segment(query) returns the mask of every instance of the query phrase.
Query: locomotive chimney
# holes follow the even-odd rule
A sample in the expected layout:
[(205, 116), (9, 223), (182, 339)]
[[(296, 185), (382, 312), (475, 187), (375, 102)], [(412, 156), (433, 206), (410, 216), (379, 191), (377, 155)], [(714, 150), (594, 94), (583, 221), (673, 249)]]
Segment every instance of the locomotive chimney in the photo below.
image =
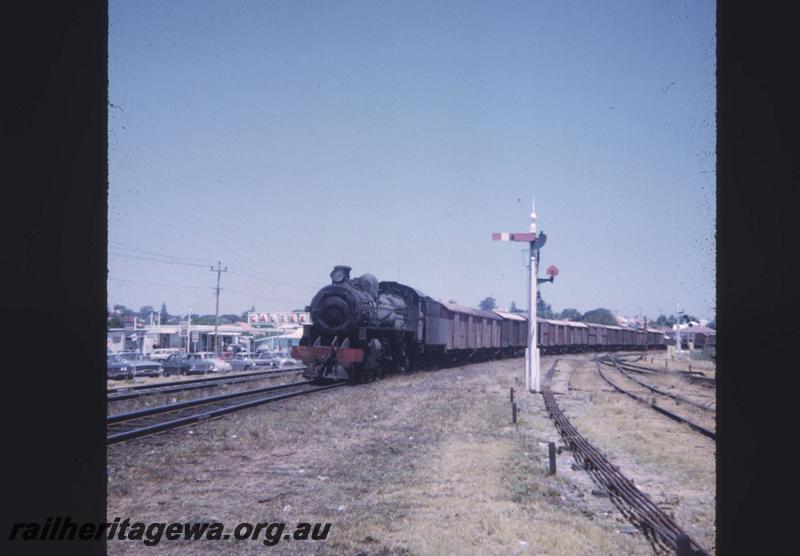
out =
[(342, 265), (336, 265), (330, 275), (333, 283), (341, 283), (346, 282), (350, 280), (350, 275), (351, 267)]

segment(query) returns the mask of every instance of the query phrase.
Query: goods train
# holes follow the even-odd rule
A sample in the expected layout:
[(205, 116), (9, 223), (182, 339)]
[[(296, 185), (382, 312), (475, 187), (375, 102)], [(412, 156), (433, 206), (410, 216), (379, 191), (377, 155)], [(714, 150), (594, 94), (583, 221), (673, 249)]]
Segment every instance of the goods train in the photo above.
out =
[[(528, 334), (528, 319), (522, 315), (497, 311), (485, 311), (437, 301), (410, 286), (390, 281), (379, 281), (371, 273), (351, 278), (351, 266), (336, 266), (330, 274), (331, 283), (320, 289), (307, 309), (311, 315), (311, 324), (305, 324), (299, 345), (293, 348), (292, 355), (306, 364), (304, 376), (311, 379), (358, 382), (369, 382), (387, 373), (524, 355)], [(630, 349), (661, 348), (665, 346), (663, 333), (650, 329), (646, 330), (577, 322), (537, 319), (538, 344), (542, 354), (599, 350), (608, 351)]]

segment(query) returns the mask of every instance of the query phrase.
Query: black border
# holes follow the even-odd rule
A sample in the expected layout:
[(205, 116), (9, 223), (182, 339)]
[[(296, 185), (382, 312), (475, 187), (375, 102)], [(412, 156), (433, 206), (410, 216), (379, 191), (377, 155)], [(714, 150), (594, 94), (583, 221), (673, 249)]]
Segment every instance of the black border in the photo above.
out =
[[(102, 521), (105, 516), (104, 371), (107, 215), (107, 2), (77, 1), (30, 5), (18, 3), (3, 16), (4, 94), (2, 125), (5, 194), (2, 251), (6, 277), (3, 346), (3, 504), (3, 553), (104, 553), (104, 543), (7, 543), (11, 523), (62, 515), (85, 521)], [(797, 206), (788, 195), (798, 182), (796, 135), (798, 91), (796, 83), (797, 20), (790, 13), (721, 1), (718, 10), (718, 220), (717, 224), (718, 350), (718, 554), (787, 553), (795, 544), (794, 511), (774, 505), (786, 494), (793, 504), (798, 475), (791, 447), (795, 445), (796, 369), (794, 310), (798, 300), (796, 248), (792, 242)]]
[(105, 554), (105, 542), (8, 541), (13, 522), (45, 521), (47, 517), (69, 516), (73, 521), (105, 522), (105, 345), (107, 242), (107, 62), (108, 5), (105, 1), (73, 1), (68, 2), (14, 3), (4, 6), (2, 15), (3, 93), (5, 98), (0, 133), (4, 139), (2, 175), (4, 197), (2, 246), (5, 276), (11, 280), (4, 287), (2, 364), (3, 416), (2, 452), (3, 466), (1, 554)]
[(718, 554), (785, 554), (797, 551), (796, 497), (798, 471), (791, 448), (797, 444), (797, 379), (796, 324), (790, 321), (797, 318), (797, 249), (793, 242), (791, 219), (797, 220), (797, 205), (789, 194), (798, 184), (796, 129), (800, 94), (796, 83), (798, 19), (778, 2), (770, 6), (722, 1), (718, 4), (717, 223), (718, 426), (717, 445), (718, 467), (717, 512)]

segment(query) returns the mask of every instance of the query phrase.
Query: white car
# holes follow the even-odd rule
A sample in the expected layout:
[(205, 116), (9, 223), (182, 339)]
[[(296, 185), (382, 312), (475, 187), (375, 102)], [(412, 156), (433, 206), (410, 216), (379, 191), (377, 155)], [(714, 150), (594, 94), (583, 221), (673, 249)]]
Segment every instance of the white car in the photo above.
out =
[(211, 372), (224, 372), (231, 371), (232, 367), (230, 363), (224, 360), (214, 352), (198, 352), (189, 354), (189, 359), (203, 359), (212, 362), (214, 366)]
[(156, 361), (163, 361), (167, 359), (171, 355), (177, 353), (181, 353), (183, 350), (179, 348), (156, 348), (149, 356), (150, 359)]

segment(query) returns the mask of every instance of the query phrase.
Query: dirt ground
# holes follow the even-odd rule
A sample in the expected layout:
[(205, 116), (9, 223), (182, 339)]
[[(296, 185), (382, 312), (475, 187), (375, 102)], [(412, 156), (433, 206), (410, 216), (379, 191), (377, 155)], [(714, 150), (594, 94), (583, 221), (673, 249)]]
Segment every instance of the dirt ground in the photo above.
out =
[[(341, 388), (259, 407), (201, 424), (108, 447), (108, 516), (147, 522), (224, 522), (230, 531), (238, 522), (332, 523), (327, 541), (283, 541), (269, 549), (259, 541), (161, 541), (156, 551), (169, 554), (224, 554), (239, 553), (388, 555), (393, 554), (653, 554), (644, 537), (628, 523), (583, 470), (573, 469), (571, 452), (564, 450), (558, 457), (558, 474), (547, 476), (547, 442), (560, 440), (545, 410), (541, 396), (521, 392), (524, 360), (514, 359), (393, 377), (368, 385)], [(658, 503), (668, 503), (680, 525), (711, 549), (713, 545), (714, 476), (713, 443), (666, 419), (633, 419), (648, 409), (603, 391), (602, 379), (590, 377), (588, 355), (565, 358), (542, 357), (543, 370), (555, 366), (553, 382), (565, 392), (556, 399), (573, 424)], [(148, 549), (139, 541), (114, 541), (108, 541), (109, 554), (142, 554)], [(511, 425), (510, 386), (515, 386), (520, 409), (517, 426)], [(618, 405), (623, 411), (613, 420), (606, 420)], [(701, 445), (703, 450), (691, 450), (689, 444)]]

